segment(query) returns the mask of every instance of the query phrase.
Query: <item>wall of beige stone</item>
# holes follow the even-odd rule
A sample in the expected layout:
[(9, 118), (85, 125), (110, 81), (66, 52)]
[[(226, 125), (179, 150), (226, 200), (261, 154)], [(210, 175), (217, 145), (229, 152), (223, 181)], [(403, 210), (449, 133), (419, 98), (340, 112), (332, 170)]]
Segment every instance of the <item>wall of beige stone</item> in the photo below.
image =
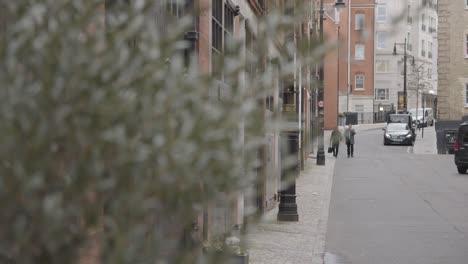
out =
[(468, 106), (465, 106), (465, 85), (468, 84), (468, 57), (465, 57), (465, 35), (468, 34), (468, 9), (466, 9), (464, 1), (443, 0), (439, 0), (439, 16), (438, 37), (439, 43), (438, 56), (438, 86), (438, 107), (440, 120), (454, 120), (461, 119), (464, 115), (468, 115)]

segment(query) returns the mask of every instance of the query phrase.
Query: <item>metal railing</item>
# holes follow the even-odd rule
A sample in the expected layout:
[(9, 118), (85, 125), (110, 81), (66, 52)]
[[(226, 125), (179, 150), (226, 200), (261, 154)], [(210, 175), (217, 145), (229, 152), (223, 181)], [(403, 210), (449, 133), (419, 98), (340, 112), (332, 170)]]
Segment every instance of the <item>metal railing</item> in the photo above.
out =
[(352, 112), (348, 113), (344, 113), (346, 117), (340, 117), (339, 120), (339, 125), (341, 126), (347, 124), (370, 124), (374, 123), (374, 113), (372, 112)]

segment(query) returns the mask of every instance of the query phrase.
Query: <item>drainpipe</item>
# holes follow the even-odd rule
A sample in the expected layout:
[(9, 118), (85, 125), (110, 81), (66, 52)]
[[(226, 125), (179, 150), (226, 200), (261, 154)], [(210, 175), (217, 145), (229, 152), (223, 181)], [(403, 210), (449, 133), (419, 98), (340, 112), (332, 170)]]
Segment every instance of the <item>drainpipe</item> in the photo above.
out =
[(347, 48), (347, 108), (347, 112), (349, 112), (349, 103), (350, 92), (351, 82), (350, 84), (351, 78), (350, 68), (351, 66), (351, 40), (350, 42), (351, 36), (350, 37), (351, 29), (351, 10), (352, 0), (349, 0), (348, 7), (348, 24), (347, 41), (348, 39)]

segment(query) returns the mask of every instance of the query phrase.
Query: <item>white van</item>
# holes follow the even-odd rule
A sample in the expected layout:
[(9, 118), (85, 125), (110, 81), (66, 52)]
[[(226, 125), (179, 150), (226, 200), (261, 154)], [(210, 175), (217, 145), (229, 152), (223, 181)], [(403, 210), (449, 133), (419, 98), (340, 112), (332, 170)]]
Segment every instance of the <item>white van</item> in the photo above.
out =
[[(421, 126), (427, 127), (428, 125), (433, 126), (435, 121), (434, 119), (433, 112), (432, 108), (420, 108), (418, 109), (411, 109), (409, 113), (413, 118), (413, 122), (419, 127), (423, 127)], [(424, 116), (423, 114), (424, 111)]]

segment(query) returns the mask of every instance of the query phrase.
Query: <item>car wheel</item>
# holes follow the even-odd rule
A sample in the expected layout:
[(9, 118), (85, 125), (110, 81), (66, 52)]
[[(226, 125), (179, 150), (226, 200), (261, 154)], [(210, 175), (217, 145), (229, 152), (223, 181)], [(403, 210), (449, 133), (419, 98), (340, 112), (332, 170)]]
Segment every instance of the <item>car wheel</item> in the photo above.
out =
[(466, 174), (467, 170), (467, 168), (462, 166), (459, 166), (457, 167), (459, 174)]

